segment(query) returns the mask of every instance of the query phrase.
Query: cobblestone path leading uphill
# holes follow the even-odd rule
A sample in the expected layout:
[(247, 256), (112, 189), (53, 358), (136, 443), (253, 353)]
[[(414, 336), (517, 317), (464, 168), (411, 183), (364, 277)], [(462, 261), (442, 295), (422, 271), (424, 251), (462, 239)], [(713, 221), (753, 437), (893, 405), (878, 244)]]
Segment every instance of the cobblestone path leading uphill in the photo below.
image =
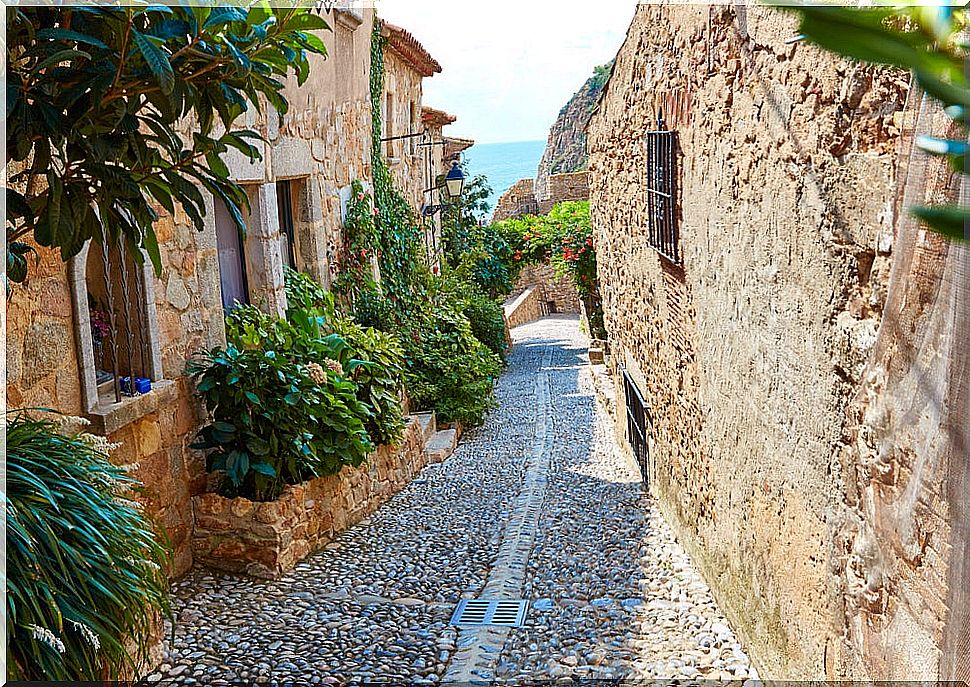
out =
[[(508, 368), (496, 386), (497, 406), (483, 427), (466, 433), (451, 459), (430, 467), (374, 515), (344, 533), (278, 581), (243, 579), (197, 569), (174, 585), (175, 638), (162, 666), (148, 679), (208, 684), (242, 681), (339, 684), (376, 681), (447, 682), (524, 682), (551, 677), (714, 678), (741, 680), (755, 676), (749, 661), (704, 584), (647, 495), (643, 495), (635, 467), (615, 446), (607, 413), (595, 400), (578, 320), (560, 315), (516, 328)], [(529, 599), (525, 626), (518, 628), (453, 627), (448, 621), (462, 598)]]

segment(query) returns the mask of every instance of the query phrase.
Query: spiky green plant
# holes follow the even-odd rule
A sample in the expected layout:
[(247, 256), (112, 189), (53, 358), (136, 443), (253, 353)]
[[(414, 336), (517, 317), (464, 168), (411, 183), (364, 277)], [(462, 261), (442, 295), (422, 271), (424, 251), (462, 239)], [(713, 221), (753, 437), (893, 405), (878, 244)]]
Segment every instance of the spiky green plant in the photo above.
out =
[(168, 613), (167, 580), (162, 567), (170, 558), (136, 503), (125, 498), (139, 483), (108, 460), (109, 445), (101, 436), (61, 434), (57, 424), (21, 413), (7, 421), (7, 494), (1, 494), (7, 513), (7, 620), (6, 631), (8, 678), (14, 680), (69, 681), (115, 679), (133, 675), (147, 658), (159, 613)]

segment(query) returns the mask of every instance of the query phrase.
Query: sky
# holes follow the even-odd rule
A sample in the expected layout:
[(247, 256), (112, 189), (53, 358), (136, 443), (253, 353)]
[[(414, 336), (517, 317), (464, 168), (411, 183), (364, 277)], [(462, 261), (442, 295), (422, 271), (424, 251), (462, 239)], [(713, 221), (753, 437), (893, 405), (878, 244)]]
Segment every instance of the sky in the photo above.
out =
[(568, 0), (376, 0), (377, 15), (410, 31), (442, 66), (444, 71), (424, 81), (424, 104), (456, 115), (459, 120), (444, 131), (449, 135), (473, 138), (478, 144), (545, 139), (560, 110), (598, 66), (611, 60), (619, 49), (635, 10), (637, 0), (598, 0), (594, 3)]

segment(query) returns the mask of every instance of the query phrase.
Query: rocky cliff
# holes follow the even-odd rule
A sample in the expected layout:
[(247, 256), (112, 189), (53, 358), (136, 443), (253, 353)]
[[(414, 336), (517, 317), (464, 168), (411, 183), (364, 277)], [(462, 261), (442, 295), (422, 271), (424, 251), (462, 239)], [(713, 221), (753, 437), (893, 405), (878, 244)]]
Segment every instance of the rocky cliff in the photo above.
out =
[(562, 109), (550, 132), (545, 150), (539, 166), (535, 183), (535, 196), (540, 203), (549, 198), (549, 175), (579, 171), (585, 169), (587, 161), (586, 138), (585, 130), (600, 92), (608, 79), (612, 66), (612, 62), (595, 68), (594, 73)]

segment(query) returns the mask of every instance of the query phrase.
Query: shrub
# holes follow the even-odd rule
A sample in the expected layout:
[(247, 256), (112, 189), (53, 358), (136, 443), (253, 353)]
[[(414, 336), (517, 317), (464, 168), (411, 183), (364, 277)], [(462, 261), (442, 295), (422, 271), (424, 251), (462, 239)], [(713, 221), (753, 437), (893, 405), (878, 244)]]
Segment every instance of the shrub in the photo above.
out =
[(345, 465), (361, 465), (373, 448), (363, 423), (370, 413), (356, 397), (356, 386), (343, 377), (337, 363), (306, 362), (287, 351), (257, 348), (241, 349), (230, 343), (225, 349), (217, 349), (197, 357), (190, 369), (213, 420), (203, 428), (194, 448), (215, 450), (206, 458), (209, 471), (224, 471), (228, 479), (221, 486), (225, 496), (244, 496), (262, 501), (276, 498), (286, 484), (297, 484), (312, 478), (336, 473)]
[(500, 359), (474, 336), (469, 320), (461, 311), (459, 303), (451, 302), (437, 302), (430, 306), (430, 311), (420, 315), (410, 325), (403, 339), (407, 361), (405, 377), (409, 394), (418, 407), (434, 409), (443, 422), (458, 421), (467, 426), (482, 424), (486, 412), (492, 405), (492, 386), (502, 367)]
[(324, 315), (332, 317), (335, 310), (333, 295), (310, 276), (286, 266), (284, 266), (284, 282), (288, 308), (288, 312), (298, 309), (307, 310), (318, 310)]
[(357, 386), (357, 398), (369, 407), (370, 414), (365, 423), (368, 432), (373, 441), (380, 444), (394, 444), (400, 439), (405, 427), (401, 398), (403, 384), (404, 352), (395, 336), (369, 327), (362, 327), (350, 318), (339, 318), (333, 322), (333, 329), (346, 343), (346, 356), (352, 356), (353, 361), (342, 361), (346, 369), (351, 368), (350, 376)]
[(154, 622), (160, 612), (168, 612), (168, 582), (161, 566), (169, 562), (168, 550), (158, 542), (139, 505), (122, 497), (139, 485), (124, 469), (111, 464), (106, 451), (112, 448), (102, 437), (61, 435), (54, 423), (19, 414), (7, 422), (7, 619), (6, 630), (8, 678), (19, 681), (97, 681), (106, 677), (113, 680), (132, 674), (148, 660)]
[(473, 335), (494, 353), (504, 362), (507, 354), (508, 344), (503, 307), (497, 301), (481, 293), (472, 293), (464, 299), (463, 313), (469, 321)]

